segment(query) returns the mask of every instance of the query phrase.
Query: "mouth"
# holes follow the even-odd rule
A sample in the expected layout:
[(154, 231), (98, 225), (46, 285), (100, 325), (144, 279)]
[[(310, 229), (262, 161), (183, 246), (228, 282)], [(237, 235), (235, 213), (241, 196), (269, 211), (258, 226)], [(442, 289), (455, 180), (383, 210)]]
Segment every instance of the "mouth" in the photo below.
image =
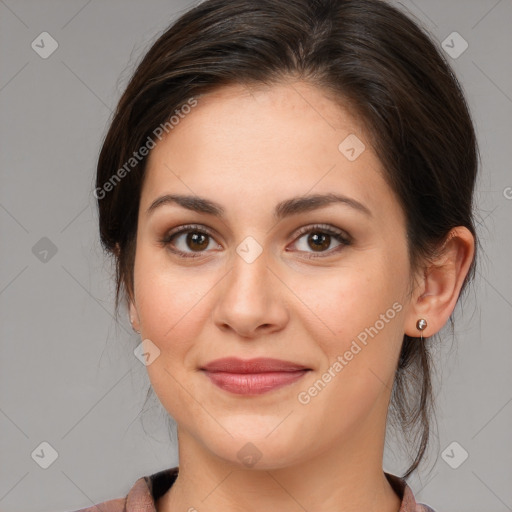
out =
[(244, 360), (236, 358), (224, 358), (213, 361), (202, 367), (200, 369), (210, 380), (215, 386), (232, 393), (242, 395), (259, 395), (296, 382), (312, 369), (303, 365), (283, 360), (264, 358), (259, 358), (248, 360)]

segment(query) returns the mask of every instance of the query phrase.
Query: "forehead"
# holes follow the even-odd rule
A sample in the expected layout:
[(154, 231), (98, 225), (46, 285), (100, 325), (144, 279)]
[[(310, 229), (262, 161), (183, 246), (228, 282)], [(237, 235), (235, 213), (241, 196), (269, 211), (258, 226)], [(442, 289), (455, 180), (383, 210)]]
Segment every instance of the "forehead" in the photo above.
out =
[[(292, 126), (285, 125), (291, 121), (301, 124), (301, 130), (305, 135), (315, 131), (322, 125), (322, 133), (327, 131), (343, 133), (348, 130), (359, 133), (362, 138), (367, 138), (363, 121), (353, 107), (342, 98), (337, 96), (331, 91), (303, 81), (286, 80), (282, 82), (271, 84), (232, 84), (223, 86), (197, 98), (199, 107), (194, 109), (195, 122), (213, 122), (216, 116), (223, 124), (235, 125), (242, 129), (244, 117), (254, 116), (254, 122), (258, 121), (266, 126), (270, 123), (276, 126), (287, 126), (287, 131), (294, 131)], [(181, 126), (190, 124), (183, 121), (190, 116), (182, 116)], [(311, 126), (311, 130), (303, 131), (306, 123)], [(222, 130), (220, 122), (217, 129)], [(276, 135), (274, 130), (269, 135)]]
[(263, 204), (260, 200), (272, 198), (276, 202), (293, 195), (336, 191), (356, 197), (363, 202), (380, 204), (383, 211), (387, 206), (381, 197), (391, 193), (382, 175), (381, 165), (368, 140), (362, 121), (323, 91), (308, 83), (295, 82), (264, 86), (229, 85), (197, 98), (197, 105), (186, 114), (151, 152), (148, 161), (143, 195), (146, 203), (166, 189), (191, 194), (223, 196), (231, 202), (233, 193), (244, 196), (244, 205), (257, 208)]

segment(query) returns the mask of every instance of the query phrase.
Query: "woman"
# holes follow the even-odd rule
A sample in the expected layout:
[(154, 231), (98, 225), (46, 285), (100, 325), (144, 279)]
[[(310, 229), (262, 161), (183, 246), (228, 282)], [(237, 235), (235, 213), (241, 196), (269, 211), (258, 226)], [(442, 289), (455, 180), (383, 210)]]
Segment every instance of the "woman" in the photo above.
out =
[[(139, 65), (119, 103), (99, 158), (95, 195), (98, 199), (101, 241), (117, 262), (117, 303), (125, 299), (134, 329), (140, 333), (144, 358), (152, 387), (178, 428), (179, 466), (138, 479), (127, 495), (84, 510), (143, 512), (269, 510), (420, 512), (433, 510), (417, 502), (405, 480), (418, 466), (428, 446), (431, 414), (430, 353), (433, 337), (446, 324), (474, 272), (476, 241), (472, 209), (478, 150), (470, 114), (456, 77), (427, 35), (401, 12), (380, 0), (207, 0), (183, 15), (155, 43)], [(415, 455), (401, 478), (383, 471), (383, 451), (387, 424), (400, 428), (409, 439), (418, 433)]]

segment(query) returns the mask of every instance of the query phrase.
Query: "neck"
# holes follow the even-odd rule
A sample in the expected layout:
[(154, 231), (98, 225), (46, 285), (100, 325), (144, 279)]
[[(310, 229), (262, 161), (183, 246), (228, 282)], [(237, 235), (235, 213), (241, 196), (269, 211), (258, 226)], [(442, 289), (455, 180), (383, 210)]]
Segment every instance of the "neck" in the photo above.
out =
[(367, 432), (360, 426), (352, 436), (323, 452), (284, 467), (274, 467), (267, 469), (258, 469), (258, 463), (251, 469), (218, 457), (197, 442), (189, 432), (178, 428), (179, 444), (179, 475), (173, 486), (157, 503), (157, 512), (173, 512), (177, 510), (194, 511), (206, 509), (210, 512), (258, 512), (270, 510), (289, 512), (300, 510), (314, 510), (318, 512), (352, 512), (361, 510), (380, 512), (399, 512), (401, 501), (385, 477), (382, 467), (384, 436), (375, 436), (375, 430)]

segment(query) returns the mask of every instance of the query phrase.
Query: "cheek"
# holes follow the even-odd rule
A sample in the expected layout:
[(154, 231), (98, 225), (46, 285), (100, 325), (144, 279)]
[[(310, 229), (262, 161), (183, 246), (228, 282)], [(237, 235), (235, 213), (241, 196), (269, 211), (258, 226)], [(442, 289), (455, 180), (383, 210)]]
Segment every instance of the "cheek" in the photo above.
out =
[[(348, 266), (337, 269), (329, 273), (320, 273), (315, 277), (300, 277), (292, 286), (298, 296), (311, 312), (309, 326), (313, 338), (317, 338), (319, 333), (325, 333), (324, 340), (328, 352), (343, 350), (345, 345), (362, 333), (361, 338), (364, 342), (364, 332), (376, 323), (378, 331), (389, 330), (388, 325), (397, 324), (397, 314), (403, 307), (403, 286), (401, 277), (377, 260), (368, 260), (366, 265), (363, 261), (357, 266)], [(400, 305), (393, 307), (396, 302)]]
[(195, 394), (187, 383), (194, 363), (198, 359), (194, 355), (195, 343), (201, 336), (201, 331), (210, 314), (206, 307), (208, 293), (215, 284), (215, 279), (205, 274), (194, 277), (182, 269), (174, 269), (169, 265), (163, 265), (153, 253), (141, 251), (137, 256), (135, 267), (135, 293), (143, 338), (151, 340), (160, 352), (158, 356), (146, 368), (151, 385), (164, 408), (180, 424), (187, 425), (195, 418), (202, 418), (203, 413), (197, 401), (191, 399), (190, 393)]
[(216, 283), (215, 276), (208, 273), (194, 273), (193, 269), (185, 269), (171, 266), (162, 253), (149, 248), (145, 250), (142, 247), (135, 261), (135, 295), (143, 336), (150, 339), (160, 349), (162, 361), (166, 366), (171, 363), (176, 367), (178, 361), (183, 365), (183, 356), (191, 347), (194, 339), (198, 339), (202, 326), (208, 319), (209, 313), (206, 307), (208, 295)]
[[(364, 410), (386, 386), (391, 386), (403, 333), (403, 293), (407, 276), (399, 268), (405, 269), (399, 257), (391, 268), (381, 254), (379, 258), (368, 259), (358, 267), (347, 266), (313, 283), (306, 281), (302, 282), (298, 295), (305, 297), (314, 315), (308, 314), (303, 326), (309, 331), (309, 335), (321, 349), (324, 355), (322, 366), (308, 385), (316, 385), (317, 390), (323, 390), (325, 385), (326, 392), (322, 391), (323, 398), (318, 400), (317, 405), (328, 408), (329, 401)], [(313, 395), (318, 391), (310, 390)], [(317, 382), (319, 375), (322, 382)]]
[[(323, 297), (315, 292), (319, 307), (316, 312), (335, 334), (328, 331), (323, 336), (318, 334), (319, 321), (312, 320), (307, 328), (323, 354), (321, 367), (302, 386), (297, 397), (302, 412), (308, 416), (321, 418), (326, 438), (338, 436), (341, 431), (345, 433), (358, 428), (376, 406), (386, 407), (387, 403), (384, 398), (392, 386), (401, 339), (403, 305), (397, 298), (400, 294), (385, 282), (378, 284), (369, 277), (377, 277), (369, 273), (363, 276), (340, 277), (331, 280), (328, 288), (329, 294)], [(312, 431), (318, 426), (311, 424)]]

